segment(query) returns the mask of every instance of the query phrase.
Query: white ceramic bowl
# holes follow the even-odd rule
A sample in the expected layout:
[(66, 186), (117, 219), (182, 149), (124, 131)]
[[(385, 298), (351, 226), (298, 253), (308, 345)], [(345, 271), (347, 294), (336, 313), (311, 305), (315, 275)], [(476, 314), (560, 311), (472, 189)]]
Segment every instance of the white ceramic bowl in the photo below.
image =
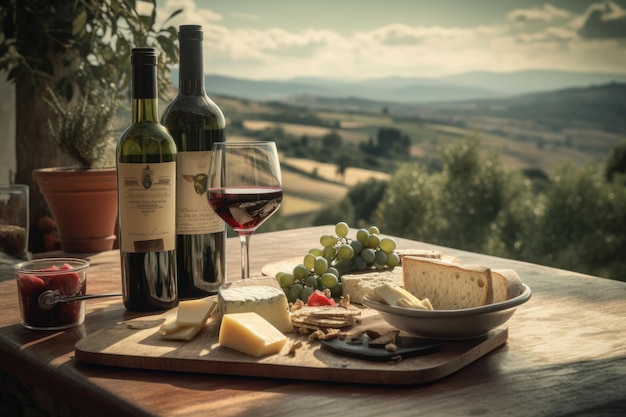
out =
[(374, 301), (366, 296), (363, 300), (363, 304), (378, 311), (385, 321), (398, 329), (420, 337), (451, 340), (456, 339), (468, 339), (483, 336), (491, 330), (502, 325), (508, 321), (518, 306), (528, 301), (531, 295), (531, 289), (524, 283), (522, 294), (512, 299), (506, 301), (473, 308), (453, 310), (423, 310), (391, 306)]

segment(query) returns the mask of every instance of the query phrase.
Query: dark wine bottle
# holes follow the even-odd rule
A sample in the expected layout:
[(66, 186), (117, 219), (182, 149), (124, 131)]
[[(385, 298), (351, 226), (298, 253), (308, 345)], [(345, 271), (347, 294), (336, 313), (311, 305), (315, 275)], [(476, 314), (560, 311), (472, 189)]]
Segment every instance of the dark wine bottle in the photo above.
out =
[(133, 48), (132, 53), (132, 123), (121, 136), (117, 148), (117, 163), (119, 214), (119, 229), (123, 298), (125, 307), (132, 311), (154, 311), (167, 309), (178, 305), (175, 244), (176, 189), (176, 145), (166, 128), (158, 121), (158, 95), (156, 70), (157, 56), (154, 48)]
[(177, 216), (176, 223), (177, 231), (176, 242), (178, 277), (178, 292), (180, 300), (203, 297), (215, 293), (225, 280), (225, 245), (226, 241), (225, 224), (209, 206), (206, 199), (207, 176), (211, 150), (214, 142), (224, 141), (225, 119), (221, 110), (207, 95), (204, 84), (202, 43), (203, 37), (202, 27), (197, 25), (182, 25), (179, 29), (179, 48), (180, 52), (179, 73), (179, 91), (177, 96), (167, 107), (162, 117), (163, 122), (176, 142), (178, 151), (177, 160)]

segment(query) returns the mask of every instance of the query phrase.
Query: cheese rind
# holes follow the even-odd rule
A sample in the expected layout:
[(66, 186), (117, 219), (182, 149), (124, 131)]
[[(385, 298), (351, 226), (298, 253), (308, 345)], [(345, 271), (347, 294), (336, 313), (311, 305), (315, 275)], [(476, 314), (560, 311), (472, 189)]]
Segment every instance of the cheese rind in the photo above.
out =
[(286, 336), (282, 333), (259, 314), (252, 312), (246, 312), (244, 313), (230, 313), (223, 316), (219, 334), (219, 345), (224, 346), (255, 357), (260, 357), (280, 352), (280, 351), (287, 341)]
[(286, 333), (292, 332), (293, 328), (289, 313), (289, 308), (287, 299), (283, 290), (269, 286), (254, 286), (249, 286), (220, 288), (218, 292), (218, 301), (220, 314), (224, 316), (230, 314), (239, 313), (254, 312), (265, 319), (281, 332)]

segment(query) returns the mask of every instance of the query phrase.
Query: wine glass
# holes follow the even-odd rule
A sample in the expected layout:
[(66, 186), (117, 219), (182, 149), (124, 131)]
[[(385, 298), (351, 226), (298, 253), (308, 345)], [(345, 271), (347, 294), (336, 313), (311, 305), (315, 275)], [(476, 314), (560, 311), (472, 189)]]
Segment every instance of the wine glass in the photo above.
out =
[(275, 142), (251, 141), (253, 142), (217, 142), (213, 145), (209, 169), (207, 188), (207, 196), (209, 204), (213, 209), (239, 236), (241, 243), (241, 279), (249, 278), (249, 240), (254, 231), (272, 215), (280, 206), (283, 194), (280, 167), (277, 150)]

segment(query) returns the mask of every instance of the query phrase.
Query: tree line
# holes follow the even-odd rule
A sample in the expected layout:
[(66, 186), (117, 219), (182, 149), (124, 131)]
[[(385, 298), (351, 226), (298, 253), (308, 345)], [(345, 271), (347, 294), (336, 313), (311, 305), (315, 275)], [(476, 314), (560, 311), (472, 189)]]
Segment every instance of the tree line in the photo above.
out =
[(583, 166), (565, 165), (551, 176), (527, 176), (522, 172), (506, 170), (499, 161), (498, 154), (481, 155), (479, 137), (472, 137), (464, 140), (440, 145), (438, 153), (441, 169), (434, 172), (422, 163), (411, 161), (400, 164), (389, 181), (371, 179), (353, 187), (344, 199), (320, 211), (313, 224), (330, 224), (343, 219), (353, 225), (377, 224), (387, 233), (434, 244), (551, 266), (618, 280), (626, 280), (626, 144), (616, 146), (608, 160), (605, 171), (594, 165)]

